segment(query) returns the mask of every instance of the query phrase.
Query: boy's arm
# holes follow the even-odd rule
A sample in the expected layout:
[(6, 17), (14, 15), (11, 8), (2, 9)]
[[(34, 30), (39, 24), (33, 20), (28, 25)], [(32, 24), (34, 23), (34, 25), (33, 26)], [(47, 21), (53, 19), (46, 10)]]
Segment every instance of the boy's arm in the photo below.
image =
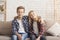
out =
[(19, 37), (17, 38), (20, 39), (21, 39), (21, 35), (17, 32), (16, 23), (15, 25), (14, 21), (12, 21), (12, 32)]

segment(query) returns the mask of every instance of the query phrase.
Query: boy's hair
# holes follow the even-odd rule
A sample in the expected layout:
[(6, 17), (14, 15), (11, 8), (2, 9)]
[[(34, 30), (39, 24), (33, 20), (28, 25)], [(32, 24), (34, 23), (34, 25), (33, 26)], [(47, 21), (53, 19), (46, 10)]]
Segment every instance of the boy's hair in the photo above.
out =
[(17, 13), (19, 9), (24, 9), (24, 13), (25, 12), (25, 8), (23, 6), (19, 6), (18, 8), (17, 6)]

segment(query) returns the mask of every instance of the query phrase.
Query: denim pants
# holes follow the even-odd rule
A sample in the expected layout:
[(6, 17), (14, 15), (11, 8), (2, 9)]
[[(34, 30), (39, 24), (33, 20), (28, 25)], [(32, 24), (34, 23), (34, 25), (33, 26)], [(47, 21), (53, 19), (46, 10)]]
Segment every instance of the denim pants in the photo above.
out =
[[(28, 38), (28, 33), (21, 33), (22, 37), (22, 40), (26, 40), (24, 39)], [(16, 35), (12, 35), (12, 40), (18, 40), (18, 37)]]
[[(30, 35), (30, 40), (36, 40), (36, 36), (34, 35)], [(43, 34), (40, 39), (41, 40), (46, 40), (45, 36)]]
[(46, 40), (45, 36), (41, 36), (40, 40)]

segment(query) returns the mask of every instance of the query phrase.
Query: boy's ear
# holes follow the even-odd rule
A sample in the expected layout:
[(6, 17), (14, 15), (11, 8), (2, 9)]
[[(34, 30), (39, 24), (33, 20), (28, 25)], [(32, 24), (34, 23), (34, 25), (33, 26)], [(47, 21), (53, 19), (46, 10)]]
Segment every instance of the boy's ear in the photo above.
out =
[(19, 16), (15, 16), (14, 19), (17, 19), (18, 17)]

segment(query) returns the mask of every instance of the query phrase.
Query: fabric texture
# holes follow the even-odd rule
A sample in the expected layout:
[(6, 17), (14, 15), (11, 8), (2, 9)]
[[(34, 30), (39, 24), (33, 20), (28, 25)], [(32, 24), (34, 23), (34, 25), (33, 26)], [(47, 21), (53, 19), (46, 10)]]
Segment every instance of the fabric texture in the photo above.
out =
[[(28, 34), (29, 30), (28, 27), (29, 29), (28, 17), (27, 16), (23, 16), (22, 21), (25, 32), (27, 32)], [(19, 28), (19, 24), (15, 18), (12, 22), (12, 34), (14, 35), (17, 30), (18, 33)]]
[(19, 24), (19, 28), (18, 33), (26, 33), (23, 26), (22, 21), (23, 20), (18, 20), (17, 18), (17, 20)]
[(56, 23), (50, 27), (47, 31), (49, 33), (55, 36), (59, 36), (60, 34), (60, 25), (57, 23)]

